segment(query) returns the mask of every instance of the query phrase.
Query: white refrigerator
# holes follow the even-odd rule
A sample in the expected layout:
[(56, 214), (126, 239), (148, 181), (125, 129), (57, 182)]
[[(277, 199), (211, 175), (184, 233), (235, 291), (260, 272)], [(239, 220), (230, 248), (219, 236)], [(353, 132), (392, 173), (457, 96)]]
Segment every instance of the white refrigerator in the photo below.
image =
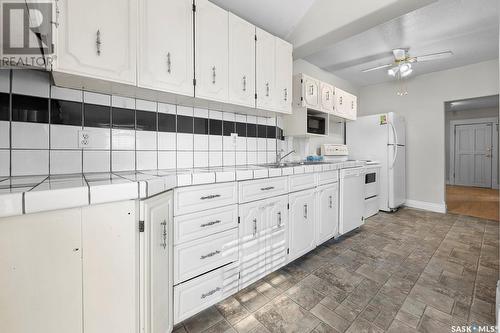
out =
[(356, 121), (348, 122), (346, 128), (346, 141), (349, 151), (350, 159), (378, 161), (381, 165), (379, 184), (380, 184), (380, 191), (379, 198), (380, 210), (387, 211), (393, 211), (404, 204), (406, 200), (406, 154), (405, 121), (403, 117), (391, 112), (387, 113), (368, 116), (358, 117)]

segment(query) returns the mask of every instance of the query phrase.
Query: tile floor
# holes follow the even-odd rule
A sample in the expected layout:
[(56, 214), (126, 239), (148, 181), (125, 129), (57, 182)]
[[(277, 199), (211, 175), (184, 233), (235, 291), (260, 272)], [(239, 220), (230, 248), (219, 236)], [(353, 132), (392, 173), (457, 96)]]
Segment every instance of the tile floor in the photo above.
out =
[(174, 333), (217, 332), (316, 332), (451, 332), (451, 326), (472, 323), (493, 325), (494, 321), (495, 286), (498, 279), (499, 259), (498, 222), (457, 215), (432, 213), (408, 209), (404, 209), (394, 214), (381, 213), (369, 219), (363, 227), (342, 239), (329, 241), (304, 257), (273, 273), (229, 298), (176, 326)]

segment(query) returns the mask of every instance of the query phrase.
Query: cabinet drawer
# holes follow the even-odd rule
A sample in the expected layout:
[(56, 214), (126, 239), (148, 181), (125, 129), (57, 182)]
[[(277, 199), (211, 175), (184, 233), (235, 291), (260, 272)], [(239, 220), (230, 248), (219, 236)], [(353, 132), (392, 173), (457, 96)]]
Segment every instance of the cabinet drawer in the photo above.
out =
[(174, 246), (174, 285), (209, 271), (213, 269), (238, 260), (238, 228), (223, 232), (207, 237), (179, 245)]
[(313, 173), (309, 173), (307, 174), (303, 174), (291, 176), (289, 178), (289, 184), (290, 192), (294, 192), (311, 188), (315, 187), (316, 184), (315, 179), (315, 174)]
[(174, 218), (174, 244), (176, 245), (211, 235), (234, 228), (238, 227), (238, 210), (237, 205), (233, 205), (214, 209), (180, 216)]
[(335, 171), (329, 171), (318, 173), (318, 186), (327, 184), (335, 182), (338, 182), (339, 178), (338, 170), (333, 170)]
[(205, 309), (231, 295), (238, 291), (238, 263), (234, 263), (226, 266), (174, 287), (174, 323), (176, 324), (184, 320)]
[(288, 191), (288, 182), (287, 177), (278, 177), (276, 178), (267, 179), (261, 180), (256, 180), (241, 182), (239, 185), (239, 197), (240, 203), (253, 201), (286, 194)]
[(231, 183), (217, 184), (178, 188), (174, 192), (174, 215), (180, 215), (219, 207), (237, 203), (237, 185), (236, 181)]

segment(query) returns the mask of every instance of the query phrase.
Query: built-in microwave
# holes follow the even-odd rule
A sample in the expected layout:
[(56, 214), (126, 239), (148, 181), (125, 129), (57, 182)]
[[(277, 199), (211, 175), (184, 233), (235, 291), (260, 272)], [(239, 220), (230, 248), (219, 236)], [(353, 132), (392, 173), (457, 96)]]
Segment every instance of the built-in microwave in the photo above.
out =
[(326, 133), (326, 120), (324, 117), (313, 115), (308, 114), (307, 119), (307, 132), (313, 134), (325, 135)]

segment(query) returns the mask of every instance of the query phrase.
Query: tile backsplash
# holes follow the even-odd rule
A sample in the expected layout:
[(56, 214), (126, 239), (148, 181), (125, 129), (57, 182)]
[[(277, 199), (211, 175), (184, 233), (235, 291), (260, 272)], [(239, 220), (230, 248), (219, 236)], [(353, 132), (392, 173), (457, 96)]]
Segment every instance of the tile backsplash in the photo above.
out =
[(0, 70), (0, 176), (14, 176), (79, 173), (84, 172), (110, 172), (158, 169), (219, 167), (224, 166), (270, 163), (275, 162), (277, 150), (283, 148), (284, 142), (281, 117), (268, 118), (168, 104), (51, 86), (49, 73), (26, 70)]

